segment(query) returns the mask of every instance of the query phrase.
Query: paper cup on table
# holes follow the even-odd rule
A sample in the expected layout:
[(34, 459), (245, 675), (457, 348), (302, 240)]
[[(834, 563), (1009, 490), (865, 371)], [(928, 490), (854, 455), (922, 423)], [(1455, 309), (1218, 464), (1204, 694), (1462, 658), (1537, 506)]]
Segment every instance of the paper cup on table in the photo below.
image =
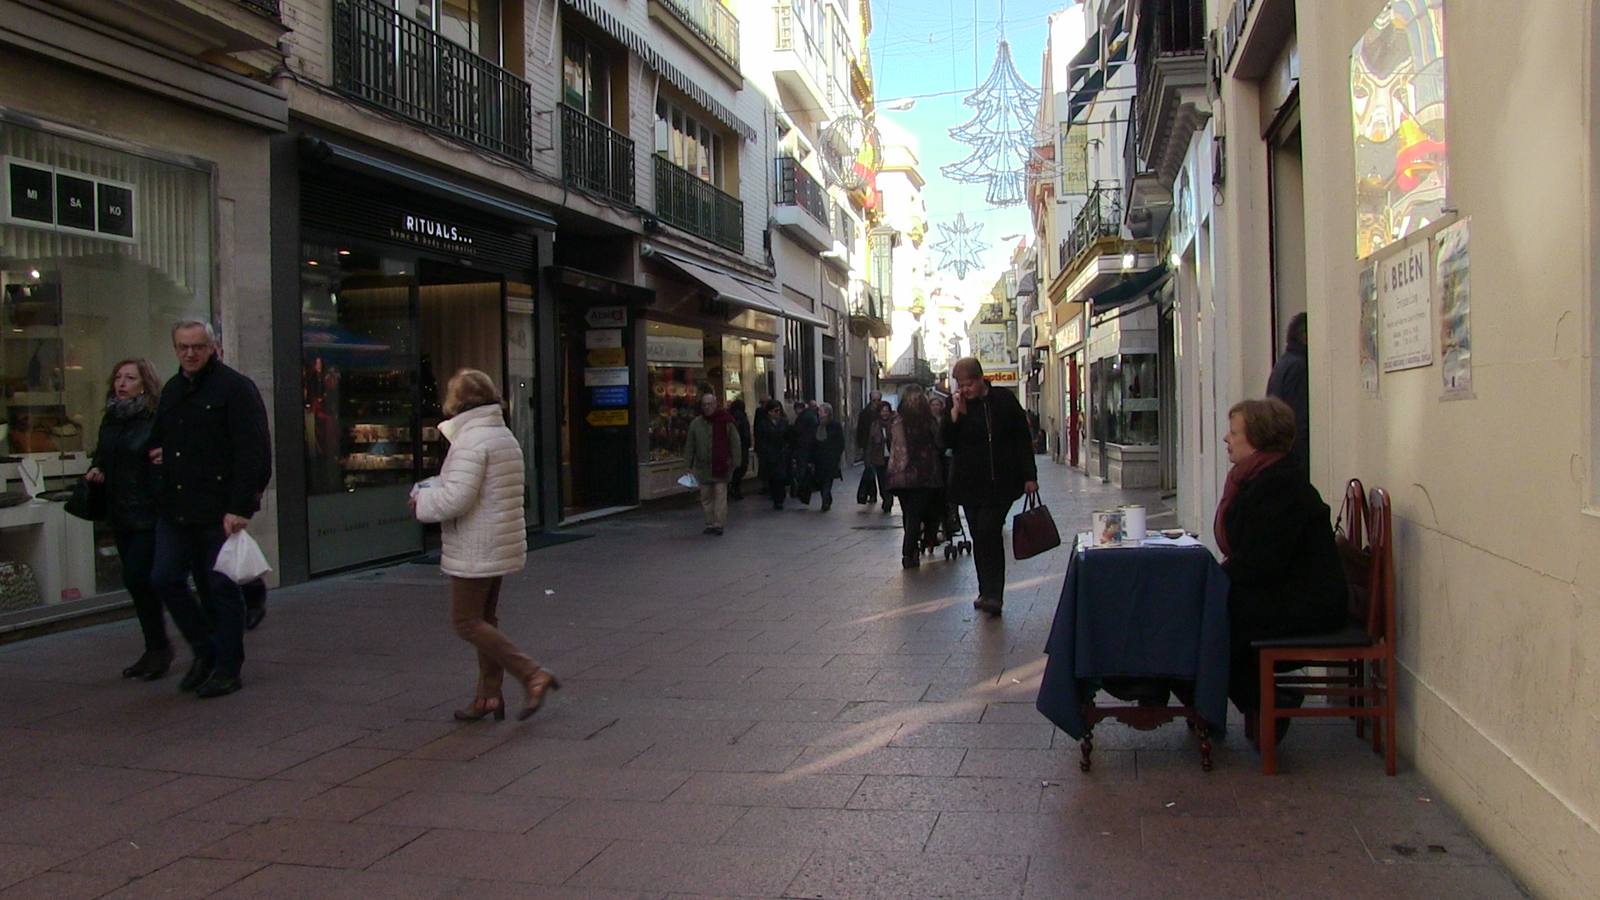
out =
[(1093, 537), (1095, 546), (1108, 546), (1120, 543), (1123, 538), (1123, 513), (1119, 510), (1101, 510), (1093, 513)]
[(1144, 539), (1147, 533), (1146, 526), (1146, 511), (1143, 506), (1134, 504), (1120, 507), (1124, 540), (1132, 540), (1136, 541)]

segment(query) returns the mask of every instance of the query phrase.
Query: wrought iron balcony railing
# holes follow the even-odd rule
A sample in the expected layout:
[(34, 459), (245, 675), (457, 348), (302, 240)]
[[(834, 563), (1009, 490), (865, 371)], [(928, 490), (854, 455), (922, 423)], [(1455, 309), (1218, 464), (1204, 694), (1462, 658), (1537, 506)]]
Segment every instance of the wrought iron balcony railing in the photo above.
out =
[(800, 207), (819, 223), (825, 227), (829, 226), (828, 198), (818, 181), (804, 169), (798, 161), (790, 157), (780, 157), (776, 160), (777, 172), (777, 195), (775, 200), (778, 205), (790, 205)]
[(830, 202), (831, 216), (835, 238), (845, 246), (847, 255), (855, 253), (856, 229), (856, 223), (837, 202)]
[(562, 174), (566, 184), (620, 203), (631, 205), (635, 202), (636, 175), (635, 142), (601, 122), (570, 106), (561, 104), (561, 128)]
[(739, 68), (739, 22), (732, 12), (718, 0), (662, 0), (663, 4), (675, 14), (710, 46), (714, 49), (719, 56), (735, 68)]
[(235, 0), (241, 5), (259, 14), (275, 20), (281, 19), (281, 7), (280, 0)]
[(431, 129), (525, 164), (531, 161), (531, 91), (529, 83), (415, 21), (380, 0), (333, 0), (334, 87), (355, 99), (386, 110)]
[(1122, 216), (1120, 199), (1121, 191), (1119, 187), (1096, 185), (1091, 191), (1086, 204), (1077, 217), (1071, 232), (1063, 245), (1061, 263), (1063, 270), (1102, 238), (1119, 236), (1121, 232)]
[[(1154, 112), (1161, 99), (1157, 84), (1158, 66), (1175, 58), (1204, 57), (1206, 37), (1205, 0), (1151, 0), (1145, 13), (1141, 18), (1135, 45), (1136, 112), (1147, 130), (1156, 124)], [(1146, 134), (1140, 133), (1136, 138), (1141, 148), (1147, 148)]]
[(742, 201), (724, 192), (690, 172), (675, 165), (662, 155), (655, 156), (655, 175), (656, 215), (667, 223), (739, 253), (744, 250), (744, 213)]
[(857, 281), (855, 285), (856, 289), (850, 304), (849, 314), (853, 317), (864, 318), (879, 322), (886, 321), (885, 311), (878, 290), (874, 287), (862, 281)]

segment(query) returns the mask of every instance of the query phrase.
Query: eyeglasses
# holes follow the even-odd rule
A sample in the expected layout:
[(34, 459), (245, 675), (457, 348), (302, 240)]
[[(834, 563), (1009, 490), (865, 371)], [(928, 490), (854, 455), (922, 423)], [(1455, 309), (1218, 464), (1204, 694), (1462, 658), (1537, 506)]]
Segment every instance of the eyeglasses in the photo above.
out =
[(180, 343), (175, 344), (176, 351), (180, 354), (201, 354), (213, 347), (208, 341), (207, 343), (194, 344)]

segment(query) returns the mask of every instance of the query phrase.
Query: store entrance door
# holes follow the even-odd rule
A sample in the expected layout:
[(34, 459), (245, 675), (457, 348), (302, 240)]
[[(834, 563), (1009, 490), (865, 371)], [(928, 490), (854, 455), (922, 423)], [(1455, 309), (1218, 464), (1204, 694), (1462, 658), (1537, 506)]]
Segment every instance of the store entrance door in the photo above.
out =
[(1069, 448), (1069, 464), (1075, 468), (1079, 466), (1080, 442), (1082, 432), (1081, 424), (1083, 414), (1080, 404), (1080, 372), (1076, 356), (1067, 358), (1067, 397), (1069, 408), (1067, 416), (1067, 425)]
[(638, 472), (635, 453), (634, 392), (631, 345), (634, 324), (626, 307), (594, 307), (563, 303), (559, 315), (561, 426), (561, 464), (562, 516), (564, 520), (602, 509), (631, 506), (637, 502)]

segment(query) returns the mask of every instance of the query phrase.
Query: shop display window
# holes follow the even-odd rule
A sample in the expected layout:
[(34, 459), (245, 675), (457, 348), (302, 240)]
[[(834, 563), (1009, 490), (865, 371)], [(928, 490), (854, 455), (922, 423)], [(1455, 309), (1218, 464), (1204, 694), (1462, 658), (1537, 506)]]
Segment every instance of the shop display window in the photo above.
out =
[(699, 413), (699, 398), (704, 391), (716, 392), (719, 388), (708, 377), (708, 365), (720, 365), (720, 346), (713, 337), (708, 340), (703, 330), (653, 321), (647, 323), (647, 347), (649, 438), (650, 461), (681, 459), (690, 423)]
[(1159, 442), (1159, 401), (1157, 389), (1157, 358), (1155, 354), (1123, 354), (1097, 360), (1091, 364), (1092, 396), (1096, 440), (1103, 437), (1108, 443), (1123, 445), (1153, 445)]

